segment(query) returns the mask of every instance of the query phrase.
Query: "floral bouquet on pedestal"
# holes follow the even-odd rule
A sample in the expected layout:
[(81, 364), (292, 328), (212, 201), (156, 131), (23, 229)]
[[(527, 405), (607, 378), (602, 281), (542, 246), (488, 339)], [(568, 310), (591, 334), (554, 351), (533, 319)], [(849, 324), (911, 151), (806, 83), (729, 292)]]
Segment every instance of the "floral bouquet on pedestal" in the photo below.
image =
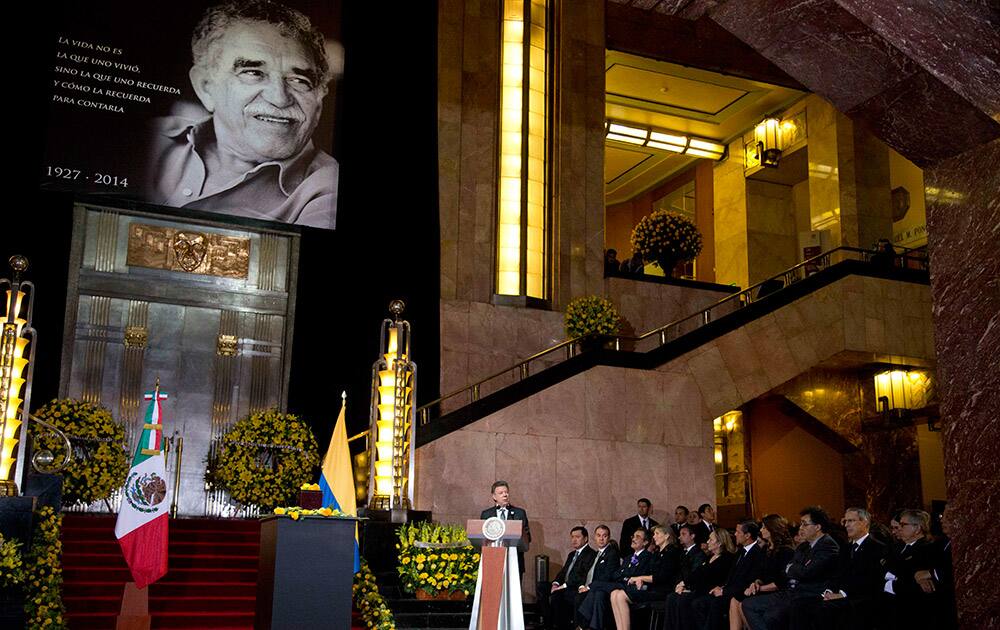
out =
[(620, 330), (621, 318), (614, 306), (609, 300), (596, 296), (587, 296), (573, 299), (567, 307), (564, 320), (567, 334), (571, 339), (593, 334), (602, 335), (614, 335)]
[(437, 525), (432, 523), (422, 522), (405, 524), (398, 532), (399, 573), (403, 589), (410, 593), (415, 593), (418, 599), (464, 599), (475, 590), (480, 552), (469, 542), (465, 529), (458, 525)]
[(634, 252), (639, 253), (646, 262), (655, 262), (669, 277), (677, 263), (692, 260), (701, 252), (703, 244), (702, 237), (694, 223), (682, 215), (664, 210), (657, 210), (641, 219), (632, 232), (630, 240)]

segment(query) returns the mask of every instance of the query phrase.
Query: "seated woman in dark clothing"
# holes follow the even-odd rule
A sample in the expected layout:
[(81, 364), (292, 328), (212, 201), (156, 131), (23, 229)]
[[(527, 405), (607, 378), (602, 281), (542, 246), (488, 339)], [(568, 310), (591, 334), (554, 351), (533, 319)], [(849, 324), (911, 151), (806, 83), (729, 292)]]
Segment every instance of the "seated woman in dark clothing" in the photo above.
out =
[[(767, 545), (767, 554), (762, 578), (757, 580), (745, 590), (746, 597), (787, 589), (787, 576), (784, 569), (792, 560), (794, 553), (792, 538), (793, 534), (786, 519), (777, 514), (769, 514), (762, 519), (761, 537)], [(740, 601), (734, 598), (730, 603), (730, 630), (750, 630), (743, 614)]]
[(665, 630), (686, 630), (695, 627), (695, 620), (691, 604), (694, 599), (706, 594), (715, 587), (724, 585), (735, 558), (736, 546), (731, 534), (723, 528), (715, 528), (709, 536), (708, 543), (709, 559), (692, 572), (688, 580), (679, 582), (674, 591), (666, 600), (665, 619)]
[(631, 556), (623, 555), (621, 567), (613, 574), (611, 580), (606, 582), (592, 581), (586, 595), (576, 613), (576, 619), (581, 628), (590, 628), (594, 630), (603, 630), (610, 603), (610, 596), (614, 591), (626, 588), (630, 577), (652, 574), (653, 554), (646, 549), (650, 541), (650, 535), (647, 529), (640, 528), (633, 534), (631, 544), (632, 552)]
[(649, 574), (630, 577), (627, 582), (625, 588), (613, 591), (610, 596), (610, 600), (616, 624), (617, 630), (630, 630), (630, 613), (629, 604), (637, 602), (662, 601), (675, 581), (675, 576), (679, 567), (679, 551), (674, 543), (672, 532), (668, 526), (658, 525), (653, 528), (652, 538), (657, 550), (652, 553), (652, 569)]

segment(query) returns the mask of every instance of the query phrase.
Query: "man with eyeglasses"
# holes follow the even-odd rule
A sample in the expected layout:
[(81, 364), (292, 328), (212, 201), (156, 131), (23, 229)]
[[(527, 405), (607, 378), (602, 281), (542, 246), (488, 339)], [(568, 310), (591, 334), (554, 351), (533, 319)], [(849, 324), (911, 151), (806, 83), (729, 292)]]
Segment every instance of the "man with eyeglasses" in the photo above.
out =
[(935, 550), (929, 534), (930, 516), (922, 510), (904, 510), (900, 516), (900, 540), (904, 545), (891, 555), (886, 566), (884, 590), (890, 597), (896, 627), (921, 627), (936, 614), (938, 599), (936, 592), (939, 582), (935, 577)]
[(852, 507), (847, 509), (842, 522), (846, 528), (851, 544), (841, 552), (842, 569), (829, 588), (823, 591), (821, 599), (809, 598), (800, 598), (793, 601), (790, 613), (791, 626), (821, 630), (832, 630), (836, 628), (869, 628), (873, 626), (876, 613), (875, 604), (882, 590), (884, 572), (883, 563), (887, 553), (886, 545), (870, 535), (871, 515), (865, 508)]
[(826, 532), (830, 527), (830, 518), (821, 507), (807, 507), (800, 512), (800, 534), (804, 541), (797, 549), (785, 572), (788, 578), (788, 589), (749, 598), (743, 601), (742, 608), (747, 622), (752, 630), (767, 630), (771, 628), (782, 628), (791, 623), (791, 630), (807, 629), (804, 620), (790, 618), (790, 609), (795, 601), (804, 598), (819, 599), (825, 590), (829, 589), (839, 569), (840, 550), (835, 540)]

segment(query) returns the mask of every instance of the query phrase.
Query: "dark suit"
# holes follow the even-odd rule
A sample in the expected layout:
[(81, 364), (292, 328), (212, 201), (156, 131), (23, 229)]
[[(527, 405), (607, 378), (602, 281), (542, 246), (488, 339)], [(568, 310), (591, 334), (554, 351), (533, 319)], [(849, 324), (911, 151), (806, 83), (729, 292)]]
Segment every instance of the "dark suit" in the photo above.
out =
[[(693, 622), (693, 613), (691, 609), (691, 603), (695, 596), (693, 592), (679, 594), (671, 591), (667, 596), (665, 604), (664, 621), (664, 627), (669, 630), (683, 630), (690, 627)], [(689, 591), (693, 576), (700, 572), (702, 565), (707, 562), (707, 556), (696, 543), (688, 550), (680, 550), (680, 564), (678, 576), (678, 582), (683, 581)]]
[(924, 593), (915, 579), (915, 574), (920, 570), (935, 570), (940, 554), (934, 543), (925, 539), (919, 539), (915, 542), (901, 547), (889, 556), (885, 569), (896, 577), (892, 584), (893, 595), (888, 595), (896, 628), (908, 628), (921, 627), (933, 621), (938, 613), (938, 593)]
[(803, 598), (819, 598), (823, 592), (832, 586), (840, 568), (840, 547), (834, 539), (825, 533), (814, 544), (802, 543), (796, 550), (786, 572), (789, 582), (787, 591), (779, 591), (745, 599), (741, 607), (751, 630), (761, 630), (774, 627), (783, 627), (789, 618), (793, 601)]
[(766, 550), (759, 544), (755, 544), (747, 551), (741, 547), (725, 582), (721, 596), (716, 596), (709, 594), (699, 597), (691, 603), (697, 625), (705, 630), (711, 630), (721, 627), (723, 619), (727, 618), (730, 602), (733, 597), (739, 600), (744, 599), (744, 592), (751, 583), (762, 576), (766, 557)]
[(653, 554), (643, 549), (638, 556), (630, 555), (622, 559), (621, 565), (612, 575), (610, 581), (592, 581), (588, 592), (576, 613), (576, 618), (580, 626), (584, 628), (603, 629), (605, 621), (610, 605), (610, 595), (612, 591), (625, 588), (628, 579), (635, 576), (648, 575), (652, 573), (653, 563)]
[(710, 532), (708, 524), (704, 521), (699, 521), (699, 524), (691, 525), (694, 529), (695, 533), (695, 542), (700, 545), (706, 543), (707, 543)]
[(885, 570), (883, 566), (887, 552), (887, 545), (868, 535), (855, 551), (851, 544), (843, 550), (841, 560), (842, 567), (829, 589), (835, 593), (843, 591), (847, 598), (826, 601), (809, 598), (800, 598), (794, 601), (791, 610), (791, 624), (793, 628), (812, 628), (823, 630), (838, 628), (869, 628), (873, 626), (876, 612), (875, 606), (883, 591)]
[[(607, 545), (602, 553), (598, 552), (590, 571), (591, 582), (604, 583), (610, 582), (614, 576), (615, 572), (619, 570), (621, 563), (618, 549), (615, 544), (612, 542)], [(573, 604), (574, 617), (589, 593), (585, 591), (581, 593), (577, 591)]]
[(570, 552), (565, 562), (553, 582), (566, 587), (552, 593), (552, 584), (539, 582), (537, 586), (537, 600), (540, 613), (550, 628), (561, 628), (567, 626), (572, 619), (572, 614), (577, 589), (586, 582), (587, 575), (597, 556), (597, 552), (592, 548), (586, 545), (579, 550)]
[[(688, 630), (699, 627), (694, 607), (695, 602), (704, 596), (715, 586), (723, 586), (733, 566), (735, 555), (724, 552), (713, 560), (709, 559), (699, 562), (689, 572), (684, 584), (685, 592), (679, 594), (675, 592), (669, 595), (665, 604), (665, 627), (669, 630)], [(694, 564), (698, 559), (693, 550), (689, 556)], [(702, 559), (706, 555), (699, 550)]]
[[(635, 532), (642, 527), (640, 519), (638, 515), (634, 515), (623, 522), (619, 543), (619, 549), (624, 556), (629, 549), (630, 551), (632, 537)], [(647, 530), (651, 531), (659, 523), (653, 519), (647, 516), (648, 525)]]
[(610, 581), (613, 575), (620, 567), (620, 557), (618, 549), (612, 544), (608, 544), (605, 548), (603, 552), (597, 557), (593, 566), (592, 581), (603, 582)]
[(670, 525), (670, 527), (673, 532), (675, 539), (679, 539), (680, 529), (683, 523), (679, 523), (675, 522)]
[[(507, 520), (520, 520), (522, 523), (522, 540), (525, 546), (530, 545), (531, 539), (530, 529), (527, 515), (524, 509), (516, 507), (512, 505), (507, 505)], [(498, 516), (498, 508), (496, 506), (483, 510), (480, 518), (484, 520), (493, 517)], [(525, 571), (524, 558), (523, 552), (519, 550), (517, 554), (519, 574), (522, 579)]]

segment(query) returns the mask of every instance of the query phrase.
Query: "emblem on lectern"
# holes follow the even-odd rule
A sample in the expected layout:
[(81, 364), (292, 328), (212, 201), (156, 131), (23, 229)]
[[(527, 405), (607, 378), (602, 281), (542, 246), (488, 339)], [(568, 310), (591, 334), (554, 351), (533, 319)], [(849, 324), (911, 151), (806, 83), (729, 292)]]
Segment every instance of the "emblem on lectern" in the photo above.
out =
[(484, 537), (491, 541), (499, 540), (504, 535), (506, 528), (505, 521), (497, 517), (492, 517), (484, 520), (482, 527), (482, 532)]

